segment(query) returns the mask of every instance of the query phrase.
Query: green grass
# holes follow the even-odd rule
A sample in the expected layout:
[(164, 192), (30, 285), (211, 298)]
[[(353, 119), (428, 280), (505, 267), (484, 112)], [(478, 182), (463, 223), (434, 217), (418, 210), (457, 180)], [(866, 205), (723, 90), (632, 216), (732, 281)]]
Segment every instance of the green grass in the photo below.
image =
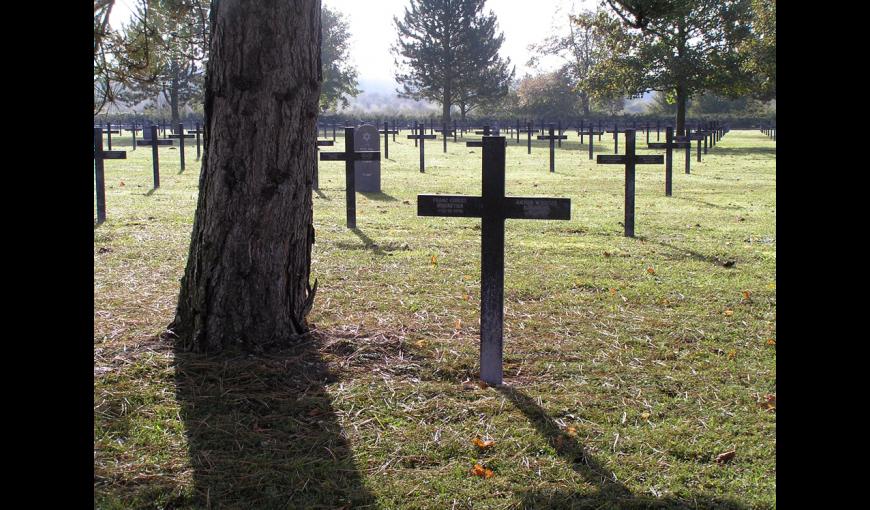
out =
[[(775, 143), (760, 132), (733, 131), (697, 163), (693, 147), (691, 176), (683, 173), (683, 152), (675, 154), (673, 197), (665, 197), (663, 165), (637, 166), (636, 239), (623, 238), (623, 167), (593, 164), (574, 134), (556, 156), (556, 174), (549, 173), (546, 143), (508, 144), (507, 195), (567, 197), (572, 201), (571, 221), (507, 220), (505, 264), (505, 389), (473, 386), (478, 373), (480, 220), (416, 217), (417, 193), (480, 194), (481, 150), (450, 142), (445, 156), (440, 141), (426, 143), (426, 174), (418, 172), (418, 151), (404, 133), (390, 143), (390, 159), (382, 162), (382, 194), (357, 194), (357, 231), (345, 228), (343, 163), (320, 163), (320, 193), (314, 193), (316, 239), (311, 272), (320, 283), (310, 322), (316, 328), (310, 343), (257, 357), (235, 352), (216, 358), (174, 352), (172, 345), (155, 338), (172, 319), (190, 236), (199, 174), (195, 148), (186, 147), (187, 170), (180, 172), (177, 149), (161, 148), (161, 188), (151, 193), (150, 147), (128, 152), (128, 159), (106, 162), (107, 222), (95, 228), (95, 508), (775, 508), (775, 411), (763, 404), (776, 393), (776, 258)], [(469, 474), (475, 462), (494, 469), (488, 480)], [(483, 453), (471, 443), (477, 435), (496, 443)], [(612, 154), (613, 144), (604, 135), (595, 153)], [(113, 137), (113, 148), (129, 148), (130, 137)], [(716, 463), (717, 454), (736, 450), (730, 462)]]

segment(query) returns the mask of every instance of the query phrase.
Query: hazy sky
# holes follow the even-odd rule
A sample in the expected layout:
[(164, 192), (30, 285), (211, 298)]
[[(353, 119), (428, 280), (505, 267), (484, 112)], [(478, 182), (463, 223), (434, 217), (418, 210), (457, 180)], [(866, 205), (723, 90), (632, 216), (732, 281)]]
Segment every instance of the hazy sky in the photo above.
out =
[[(357, 69), (361, 89), (394, 89), (393, 75), (394, 71), (393, 57), (390, 48), (396, 38), (393, 16), (402, 17), (409, 0), (322, 0), (323, 4), (346, 15), (349, 20), (351, 35), (351, 58)], [(541, 0), (534, 2), (522, 0), (487, 0), (483, 11), (491, 10), (497, 15), (499, 30), (506, 36), (501, 51), (502, 57), (509, 57), (516, 68), (517, 78), (534, 71), (525, 65), (532, 55), (527, 48), (528, 44), (537, 43), (557, 31), (562, 33), (567, 25), (567, 14), (581, 8), (594, 10), (596, 0)], [(117, 0), (110, 19), (114, 27), (129, 18), (130, 6), (135, 5), (135, 0)], [(554, 68), (554, 62), (545, 60), (541, 66), (545, 71)]]

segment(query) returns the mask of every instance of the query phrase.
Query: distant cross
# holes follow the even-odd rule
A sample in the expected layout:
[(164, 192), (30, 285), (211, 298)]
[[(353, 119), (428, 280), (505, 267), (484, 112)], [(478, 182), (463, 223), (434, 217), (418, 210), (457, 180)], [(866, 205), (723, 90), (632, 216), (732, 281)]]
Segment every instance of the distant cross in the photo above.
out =
[(426, 128), (423, 128), (420, 134), (411, 135), (407, 135), (407, 139), (414, 139), (416, 143), (419, 139), (419, 150), (420, 172), (425, 174), (425, 165), (424, 161), (425, 151), (425, 139), (435, 139), (437, 135), (431, 134), (423, 134), (422, 131)]
[(691, 142), (696, 139), (695, 135), (689, 134), (681, 136), (674, 136), (674, 142), (686, 142), (685, 149), (685, 174), (690, 174), (691, 156)]
[(578, 135), (580, 138), (580, 143), (583, 144), (584, 142), (584, 134), (585, 136), (584, 129), (584, 121), (582, 118), (580, 122), (580, 126), (578, 129)]
[(549, 136), (537, 136), (537, 140), (549, 140), (550, 158), (549, 163), (549, 168), (551, 173), (555, 172), (555, 139), (565, 139), (568, 137), (564, 135), (554, 135), (554, 126), (551, 122), (549, 125)]
[(183, 170), (185, 169), (185, 159), (184, 142), (185, 138), (194, 138), (194, 135), (190, 134), (184, 134), (183, 124), (178, 124), (177, 133), (168, 135), (167, 139), (168, 138), (175, 138), (179, 139), (180, 168)]
[(159, 162), (158, 145), (167, 145), (167, 143), (160, 143), (163, 142), (168, 142), (168, 145), (172, 145), (172, 140), (157, 140), (157, 126), (153, 124), (150, 128), (151, 138), (150, 143), (152, 147), (152, 157), (154, 189), (159, 188)]
[(481, 311), (480, 378), (489, 385), (500, 385), (503, 381), (504, 264), (505, 219), (533, 219), (570, 220), (570, 199), (558, 198), (505, 197), (505, 149), (506, 141), (505, 137), (483, 136), (482, 175), (482, 196), (450, 195), (418, 195), (418, 216), (472, 217), (481, 219)]
[(686, 174), (690, 174), (690, 167), (691, 141), (697, 141), (697, 161), (701, 162), (701, 140), (704, 136), (702, 133), (697, 131), (693, 133), (691, 131), (685, 136), (678, 136), (674, 139), (679, 142), (685, 141), (690, 143), (686, 150)]
[(111, 135), (114, 134), (120, 134), (120, 130), (114, 130), (114, 132), (111, 128), (111, 123), (107, 123), (107, 129), (103, 132), (108, 135), (107, 136), (108, 146), (108, 150), (111, 151), (112, 147), (112, 140)]
[(598, 135), (600, 140), (600, 137), (603, 132), (599, 130), (600, 131), (594, 131), (591, 122), (590, 124), (588, 134), (590, 140), (588, 148), (589, 154), (589, 159), (591, 160), (593, 159), (594, 145), (594, 135)]
[(104, 222), (106, 217), (105, 198), (105, 189), (104, 160), (109, 159), (126, 159), (126, 151), (114, 151), (108, 150), (104, 151), (102, 142), (103, 134), (102, 128), (98, 127), (94, 129), (94, 150), (95, 172), (96, 195), (97, 207), (97, 223), (100, 224)]
[(520, 121), (518, 118), (516, 121), (516, 143), (519, 144), (520, 142)]
[(395, 129), (391, 130), (388, 127), (388, 122), (384, 121), (384, 129), (378, 132), (384, 134), (384, 151), (385, 149), (384, 158), (389, 160), (389, 135), (393, 134), (394, 139), (397, 132)]
[(608, 133), (613, 133), (614, 145), (614, 153), (618, 155), (618, 141), (619, 133), (618, 124), (614, 122), (614, 129), (610, 130), (607, 130)]
[(132, 129), (130, 130), (132, 133), (132, 150), (135, 151), (136, 149), (136, 133), (138, 130), (136, 127), (135, 121), (132, 125)]
[(527, 134), (527, 154), (531, 154), (531, 146), (532, 148), (531, 142), (532, 138), (531, 137), (532, 133), (536, 131), (532, 129), (532, 124), (528, 121), (527, 124), (526, 129), (522, 132)]
[(648, 144), (648, 147), (654, 149), (666, 149), (665, 164), (665, 192), (666, 196), (672, 196), (672, 185), (673, 149), (678, 148), (690, 148), (692, 142), (678, 142), (674, 140), (673, 127), (668, 126), (666, 129), (666, 142), (662, 143), (652, 143)]
[(204, 133), (201, 129), (200, 125), (198, 122), (195, 124), (196, 128), (193, 132), (195, 134), (197, 151), (197, 160), (201, 159), (200, 140), (200, 136)]
[(354, 229), (356, 227), (355, 172), (354, 161), (380, 161), (380, 151), (354, 151), (354, 127), (345, 127), (345, 152), (320, 152), (320, 161), (345, 161), (346, 191), (346, 220), (347, 228)]
[(451, 135), (455, 136), (455, 131), (448, 129), (446, 124), (447, 123), (443, 122), (441, 132), (443, 140), (443, 152), (446, 153), (447, 151), (447, 137)]
[[(319, 147), (324, 146), (334, 146), (334, 140), (316, 140), (316, 150), (319, 151)], [(316, 166), (314, 175), (313, 184), (313, 189), (319, 189), (319, 166)]]
[(657, 120), (656, 123), (656, 137), (657, 143), (660, 139), (660, 120)]
[(625, 165), (625, 188), (624, 225), (624, 237), (634, 237), (635, 199), (635, 166), (638, 164), (661, 164), (663, 161), (663, 156), (659, 155), (636, 155), (635, 144), (635, 130), (625, 130), (626, 142), (626, 153), (623, 155), (597, 155), (597, 164), (621, 164)]

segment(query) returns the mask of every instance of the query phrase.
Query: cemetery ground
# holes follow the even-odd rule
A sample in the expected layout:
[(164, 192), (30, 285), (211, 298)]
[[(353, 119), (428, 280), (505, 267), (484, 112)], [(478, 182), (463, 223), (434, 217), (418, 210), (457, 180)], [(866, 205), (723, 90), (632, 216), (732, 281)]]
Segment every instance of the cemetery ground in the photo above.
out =
[[(187, 144), (187, 170), (179, 172), (177, 148), (160, 147), (161, 187), (152, 191), (151, 149), (142, 147), (106, 164), (107, 222), (94, 228), (94, 430), (95, 508), (607, 508), (772, 508), (776, 506), (776, 218), (775, 143), (759, 131), (731, 131), (697, 163), (692, 149), (691, 175), (684, 174), (683, 151), (675, 152), (673, 197), (664, 196), (664, 165), (637, 166), (636, 239), (622, 236), (624, 167), (594, 164), (573, 130), (556, 154), (556, 173), (549, 173), (547, 142), (507, 142), (506, 195), (571, 198), (571, 221), (506, 220), (504, 388), (478, 385), (480, 219), (417, 217), (417, 193), (481, 194), (481, 150), (450, 141), (444, 156), (440, 139), (426, 142), (426, 174), (419, 173), (419, 153), (405, 130), (390, 142), (390, 159), (382, 160), (382, 193), (357, 194), (357, 230), (345, 228), (344, 163), (319, 162), (320, 188), (313, 197), (316, 234), (311, 271), (320, 284), (309, 320), (315, 332), (298, 347), (214, 356), (175, 352), (172, 343), (157, 336), (172, 319), (189, 244), (200, 173), (194, 144)], [(595, 139), (596, 154), (613, 154), (612, 138)], [(113, 137), (113, 149), (130, 150), (130, 137)], [(646, 149), (644, 133), (637, 133), (640, 154), (662, 154)], [(335, 145), (320, 150), (343, 150), (340, 133)]]

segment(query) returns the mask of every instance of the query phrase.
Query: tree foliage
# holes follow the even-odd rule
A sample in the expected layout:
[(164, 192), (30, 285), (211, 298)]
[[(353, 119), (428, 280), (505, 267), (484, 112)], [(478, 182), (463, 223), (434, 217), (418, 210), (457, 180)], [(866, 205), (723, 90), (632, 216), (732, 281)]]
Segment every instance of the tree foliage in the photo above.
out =
[(686, 105), (689, 98), (705, 90), (734, 97), (747, 93), (752, 86), (744, 65), (745, 53), (737, 50), (751, 35), (749, 0), (604, 0), (606, 8), (590, 19), (577, 19), (581, 27), (593, 29), (605, 44), (604, 58), (592, 68), (584, 89), (593, 96), (617, 92), (634, 95), (650, 91), (660, 91), (677, 103), (677, 132), (683, 132), (685, 121)]
[(347, 96), (355, 97), (361, 92), (357, 88), (357, 69), (349, 63), (349, 48), (350, 34), (348, 22), (343, 14), (323, 6), (321, 12), (322, 38), (321, 53), (323, 72), (323, 82), (321, 90), (320, 103), (321, 111), (334, 111), (348, 106)]
[(510, 60), (503, 61), (498, 54), (504, 36), (497, 33), (496, 17), (491, 11), (487, 14), (483, 13), (484, 0), (412, 0), (405, 10), (403, 18), (393, 17), (398, 35), (396, 43), (393, 47), (397, 69), (395, 78), (401, 85), (400, 96), (418, 100), (427, 99), (442, 105), (442, 121), (450, 121), (450, 109), (455, 103), (465, 114), (476, 106), (506, 95), (513, 71), (508, 69)]
[[(541, 43), (530, 45), (529, 49), (537, 54), (529, 60), (529, 66), (536, 67), (539, 61), (538, 55), (550, 55), (559, 57), (563, 62), (563, 68), (559, 71), (568, 78), (579, 98), (582, 114), (588, 116), (592, 111), (592, 97), (589, 91), (582, 86), (589, 78), (592, 70), (605, 57), (604, 44), (601, 33), (593, 29), (592, 22), (595, 17), (595, 13), (590, 11), (581, 11), (576, 14), (569, 14), (568, 33), (550, 35)], [(599, 94), (598, 98), (606, 100), (613, 99), (605, 94)]]
[(535, 75), (528, 75), (521, 79), (517, 90), (519, 111), (521, 115), (539, 118), (551, 119), (566, 118), (576, 116), (580, 108), (580, 99), (574, 91), (569, 71), (564, 67), (554, 72)]

